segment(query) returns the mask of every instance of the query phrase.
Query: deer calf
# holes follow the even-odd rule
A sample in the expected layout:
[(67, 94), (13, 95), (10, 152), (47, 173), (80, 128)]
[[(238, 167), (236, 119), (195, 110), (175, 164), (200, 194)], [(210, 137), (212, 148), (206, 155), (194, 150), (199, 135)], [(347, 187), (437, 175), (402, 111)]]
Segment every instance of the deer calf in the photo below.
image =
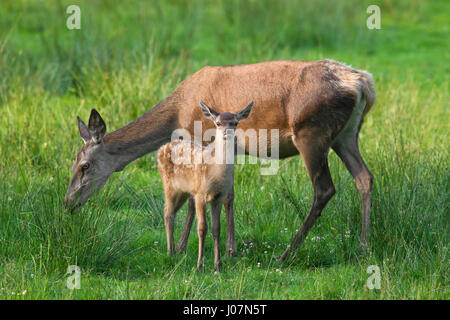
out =
[(167, 238), (168, 255), (172, 255), (174, 251), (174, 242), (173, 235), (175, 214), (191, 194), (193, 196), (197, 218), (197, 228), (199, 240), (199, 248), (197, 269), (201, 271), (204, 249), (204, 241), (207, 233), (206, 212), (206, 204), (211, 203), (211, 221), (214, 244), (214, 270), (219, 271), (221, 267), (220, 254), (220, 217), (221, 207), (226, 196), (232, 190), (234, 177), (234, 143), (235, 131), (239, 121), (247, 118), (253, 106), (253, 101), (245, 108), (235, 114), (227, 112), (219, 113), (207, 106), (204, 102), (200, 101), (201, 110), (204, 116), (212, 121), (216, 127), (215, 141), (205, 147), (180, 140), (171, 142), (161, 147), (157, 154), (158, 168), (164, 185), (165, 205), (164, 220)]

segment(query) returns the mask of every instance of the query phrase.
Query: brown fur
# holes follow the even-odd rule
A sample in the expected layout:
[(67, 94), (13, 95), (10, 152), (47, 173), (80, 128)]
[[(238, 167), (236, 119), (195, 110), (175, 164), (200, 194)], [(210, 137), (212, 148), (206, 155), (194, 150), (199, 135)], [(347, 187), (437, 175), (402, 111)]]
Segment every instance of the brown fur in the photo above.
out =
[[(186, 128), (193, 134), (193, 121), (198, 120), (203, 121), (203, 131), (212, 127), (212, 123), (203, 118), (198, 107), (198, 100), (203, 99), (207, 104), (217, 107), (218, 112), (236, 112), (239, 107), (251, 100), (255, 102), (255, 109), (251, 116), (239, 124), (239, 128), (246, 129), (279, 129), (280, 137), (280, 159), (301, 153), (304, 160), (314, 188), (314, 201), (308, 216), (291, 244), (290, 251), (301, 243), (326, 204), (334, 193), (334, 188), (328, 168), (327, 155), (331, 147), (337, 152), (355, 179), (363, 200), (363, 227), (360, 244), (365, 247), (368, 234), (370, 199), (370, 192), (373, 178), (361, 157), (357, 143), (359, 130), (364, 117), (373, 105), (375, 98), (372, 77), (368, 73), (331, 60), (313, 61), (296, 61), (284, 60), (223, 67), (204, 67), (181, 83), (170, 96), (137, 120), (114, 132), (105, 135), (103, 153), (98, 152), (97, 157), (113, 158), (115, 171), (121, 170), (130, 162), (139, 157), (158, 148), (169, 141), (172, 131), (177, 128)], [(235, 253), (234, 229), (227, 234), (227, 250)], [(227, 226), (232, 227), (233, 213), (231, 204), (231, 211), (227, 212)], [(188, 225), (194, 214), (190, 212), (188, 218)], [(283, 255), (282, 260), (286, 257), (288, 250)], [(183, 233), (182, 240), (187, 238)]]

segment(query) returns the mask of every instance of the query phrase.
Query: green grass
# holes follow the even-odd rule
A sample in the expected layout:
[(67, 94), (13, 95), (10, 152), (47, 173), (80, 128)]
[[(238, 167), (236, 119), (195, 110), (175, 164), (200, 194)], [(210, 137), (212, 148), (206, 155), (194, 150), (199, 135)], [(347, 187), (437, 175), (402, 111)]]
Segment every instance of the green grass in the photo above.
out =
[[(449, 1), (150, 1), (54, 1), (8, 0), (1, 3), (0, 16), (0, 299), (339, 299), (450, 299), (448, 246), (449, 234), (449, 80)], [(357, 255), (361, 220), (359, 195), (351, 177), (335, 154), (330, 153), (330, 166), (337, 191), (294, 259), (282, 265), (276, 262), (305, 216), (312, 201), (311, 185), (301, 159), (296, 157), (281, 161), (278, 176), (261, 176), (256, 165), (238, 165), (236, 173), (236, 227), (239, 256), (223, 260), (223, 273), (213, 274), (212, 236), (207, 237), (205, 271), (196, 273), (197, 237), (193, 231), (185, 254), (168, 259), (162, 215), (163, 193), (153, 153), (129, 165), (123, 173), (113, 175), (105, 188), (77, 215), (67, 215), (62, 205), (76, 152), (82, 144), (76, 125), (76, 114), (86, 120), (92, 107), (100, 111), (110, 132), (133, 120), (168, 95), (186, 77), (205, 65), (235, 64), (280, 59), (316, 60), (332, 58), (372, 72), (378, 99), (367, 117), (360, 136), (361, 151), (375, 178), (371, 219), (370, 253), (363, 258)], [(70, 31), (65, 28), (65, 7), (76, 2), (82, 11), (82, 30)], [(370, 3), (381, 7), (381, 30), (367, 30), (366, 9)], [(66, 288), (67, 266), (74, 264), (81, 267), (81, 290), (72, 290)], [(381, 290), (369, 290), (366, 285), (368, 265), (378, 265), (381, 271)], [(180, 234), (186, 211), (186, 206), (177, 218), (176, 237)], [(222, 228), (222, 244), (224, 250), (226, 230)]]

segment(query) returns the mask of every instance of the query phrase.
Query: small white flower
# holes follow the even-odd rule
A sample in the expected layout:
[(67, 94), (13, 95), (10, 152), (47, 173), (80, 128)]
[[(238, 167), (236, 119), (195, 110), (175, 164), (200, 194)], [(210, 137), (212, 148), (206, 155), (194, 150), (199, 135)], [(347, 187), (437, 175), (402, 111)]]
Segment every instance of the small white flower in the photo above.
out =
[(24, 290), (22, 293), (22, 295), (25, 295), (27, 292), (27, 290)]

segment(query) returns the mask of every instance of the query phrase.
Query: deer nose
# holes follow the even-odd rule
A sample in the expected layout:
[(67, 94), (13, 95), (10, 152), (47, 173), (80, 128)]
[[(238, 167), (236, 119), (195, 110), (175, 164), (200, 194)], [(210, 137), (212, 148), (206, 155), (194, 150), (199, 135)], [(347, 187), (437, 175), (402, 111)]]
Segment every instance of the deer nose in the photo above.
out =
[(71, 214), (75, 214), (74, 213), (77, 208), (77, 205), (76, 205), (72, 202), (68, 196), (66, 196), (63, 201), (64, 206)]
[(63, 204), (66, 208), (71, 209), (72, 209), (73, 205), (73, 202), (69, 194), (70, 193), (67, 193), (64, 198), (63, 200)]

